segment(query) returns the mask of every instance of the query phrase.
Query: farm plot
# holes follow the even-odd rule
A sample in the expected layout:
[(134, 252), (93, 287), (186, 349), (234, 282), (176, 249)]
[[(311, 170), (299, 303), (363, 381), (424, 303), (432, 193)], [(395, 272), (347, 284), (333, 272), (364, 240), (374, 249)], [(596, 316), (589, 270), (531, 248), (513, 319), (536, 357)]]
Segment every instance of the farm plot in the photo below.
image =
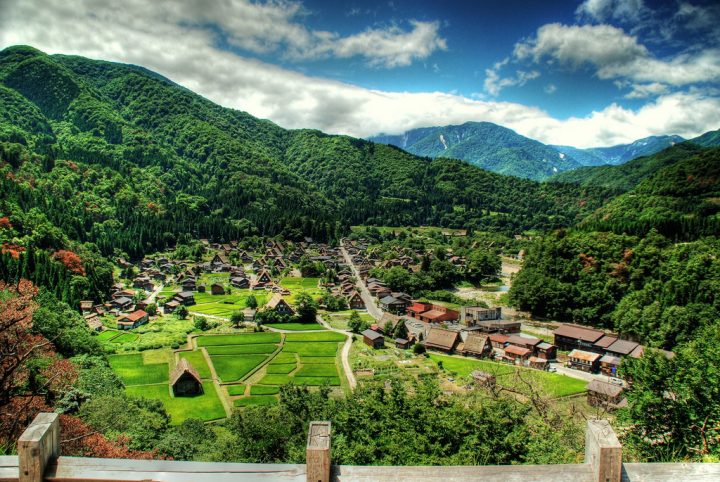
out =
[(153, 384), (167, 382), (169, 378), (168, 363), (145, 364), (142, 353), (134, 353), (136, 354), (116, 355), (112, 355), (108, 356), (108, 360), (111, 367), (120, 378), (126, 386)]
[(203, 394), (190, 397), (173, 397), (167, 383), (150, 385), (130, 386), (125, 389), (128, 394), (162, 401), (171, 417), (172, 425), (178, 425), (187, 419), (192, 418), (207, 421), (225, 418), (226, 414), (213, 383), (208, 381), (203, 383)]
[(273, 405), (278, 403), (278, 398), (273, 395), (251, 395), (253, 396), (240, 398), (236, 399), (233, 403), (235, 407), (262, 406), (266, 406)]
[(264, 325), (266, 326), (277, 329), (289, 331), (322, 331), (326, 329), (324, 327), (316, 323), (273, 323)]
[(244, 394), (246, 390), (246, 385), (242, 384), (237, 384), (235, 385), (230, 385), (226, 386), (227, 391), (230, 396), (237, 396), (244, 395)]
[(232, 382), (240, 380), (268, 358), (266, 355), (257, 354), (259, 355), (211, 355), (211, 361), (220, 380), (224, 383)]
[(322, 331), (314, 333), (290, 333), (286, 335), (286, 342), (336, 342), (345, 341), (347, 337), (343, 334), (331, 331)]
[(222, 335), (205, 335), (197, 338), (197, 346), (201, 346), (238, 345), (279, 343), (281, 339), (281, 335), (279, 333), (269, 332), (261, 332), (259, 333), (236, 334)]
[(278, 346), (274, 344), (259, 344), (235, 345), (221, 345), (215, 346), (211, 345), (206, 347), (208, 354), (213, 355), (229, 355), (252, 354), (269, 354), (274, 352)]
[(319, 288), (318, 285), (319, 278), (310, 278), (284, 277), (279, 284), (284, 288), (290, 290), (291, 294), (286, 297), (289, 303), (294, 304), (295, 298), (299, 293), (303, 292), (308, 294), (315, 299), (320, 298), (323, 294), (323, 289)]

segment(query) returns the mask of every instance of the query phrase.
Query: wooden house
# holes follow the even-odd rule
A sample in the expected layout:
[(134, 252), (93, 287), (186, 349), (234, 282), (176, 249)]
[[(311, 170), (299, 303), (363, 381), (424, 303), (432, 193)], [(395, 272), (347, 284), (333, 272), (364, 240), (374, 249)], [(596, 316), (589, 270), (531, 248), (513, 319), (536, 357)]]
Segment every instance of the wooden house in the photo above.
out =
[(347, 297), (347, 301), (350, 309), (355, 310), (362, 310), (366, 309), (365, 304), (360, 294), (356, 291), (352, 291)]
[(623, 387), (598, 380), (592, 380), (587, 387), (587, 400), (589, 405), (598, 407), (617, 408), (624, 404), (623, 391), (624, 391)]
[(164, 304), (163, 309), (163, 313), (168, 314), (173, 313), (181, 304), (180, 302), (174, 299), (172, 299)]
[(233, 287), (241, 289), (245, 289), (250, 287), (250, 283), (247, 277), (234, 277), (230, 279), (230, 283)]
[(638, 343), (632, 341), (619, 339), (613, 343), (606, 348), (606, 354), (620, 358), (624, 356), (630, 355), (639, 345)]
[(543, 341), (534, 337), (530, 337), (514, 334), (509, 336), (507, 342), (508, 344), (523, 348), (527, 348), (534, 355), (536, 351), (536, 346), (540, 344)]
[(521, 322), (512, 320), (482, 320), (477, 322), (474, 324), (486, 333), (500, 333), (507, 334), (520, 333), (521, 329)]
[(429, 330), (425, 344), (426, 348), (441, 351), (448, 353), (452, 352), (455, 348), (458, 342), (459, 332), (448, 330), (433, 326)]
[(411, 341), (404, 338), (397, 338), (393, 341), (395, 342), (395, 347), (399, 349), (408, 349), (412, 345)]
[(492, 308), (478, 307), (460, 307), (460, 323), (466, 326), (475, 326), (478, 322), (486, 320), (500, 320), (502, 317), (502, 311), (501, 307)]
[(104, 326), (98, 315), (95, 313), (88, 313), (83, 316), (86, 324), (91, 331), (97, 331), (99, 332), (104, 330)]
[(548, 368), (549, 362), (548, 360), (535, 356), (530, 356), (527, 361), (528, 367), (542, 370), (546, 370)]
[(568, 367), (579, 370), (592, 373), (597, 372), (601, 355), (597, 353), (574, 349), (568, 354)]
[(549, 360), (555, 360), (557, 356), (557, 347), (553, 345), (546, 342), (542, 342), (536, 345), (535, 350), (536, 356), (542, 359)]
[(195, 396), (203, 393), (203, 388), (201, 379), (199, 374), (186, 358), (181, 358), (170, 376), (170, 384), (172, 388), (174, 396)]
[(88, 313), (92, 311), (93, 307), (93, 302), (90, 300), (83, 300), (85, 301), (80, 301), (80, 308), (83, 314), (84, 313)]
[(148, 313), (142, 310), (137, 310), (132, 313), (123, 315), (121, 315), (117, 320), (117, 329), (122, 330), (129, 330), (137, 327), (143, 324), (148, 322)]
[(383, 335), (371, 329), (368, 329), (362, 332), (363, 338), (363, 342), (374, 349), (384, 348), (384, 339)]
[(408, 304), (408, 302), (404, 300), (396, 298), (390, 295), (380, 298), (380, 307), (385, 311), (398, 315), (404, 314)]
[(194, 296), (192, 292), (187, 291), (183, 291), (176, 294), (173, 298), (181, 304), (188, 306), (195, 304)]
[(621, 358), (609, 354), (605, 354), (600, 358), (599, 363), (600, 370), (603, 375), (615, 377), (618, 369), (621, 363)]
[(508, 340), (509, 336), (499, 333), (494, 333), (489, 335), (489, 339), (493, 348), (504, 349)]
[(465, 340), (463, 346), (462, 354), (478, 357), (484, 357), (490, 355), (492, 352), (492, 346), (489, 337), (489, 335), (480, 333), (470, 333)]
[(111, 302), (112, 307), (121, 311), (125, 311), (130, 309), (133, 304), (133, 300), (129, 298), (123, 296), (123, 297), (114, 298)]
[(210, 288), (211, 288), (211, 294), (214, 295), (223, 295), (225, 294), (225, 290), (222, 284), (217, 283), (213, 283)]
[(272, 278), (266, 269), (261, 269), (258, 273), (253, 283), (253, 289), (261, 289), (268, 285), (272, 283)]
[(516, 364), (523, 364), (529, 359), (533, 352), (528, 348), (522, 347), (515, 345), (506, 345), (504, 352), (504, 357), (506, 360)]
[(294, 315), (295, 313), (293, 309), (282, 296), (280, 293), (275, 293), (266, 305), (266, 308), (275, 311), (280, 314), (289, 315)]
[(560, 350), (570, 350), (579, 349), (585, 351), (593, 351), (595, 343), (606, 335), (602, 331), (576, 325), (564, 324), (554, 330), (554, 343)]

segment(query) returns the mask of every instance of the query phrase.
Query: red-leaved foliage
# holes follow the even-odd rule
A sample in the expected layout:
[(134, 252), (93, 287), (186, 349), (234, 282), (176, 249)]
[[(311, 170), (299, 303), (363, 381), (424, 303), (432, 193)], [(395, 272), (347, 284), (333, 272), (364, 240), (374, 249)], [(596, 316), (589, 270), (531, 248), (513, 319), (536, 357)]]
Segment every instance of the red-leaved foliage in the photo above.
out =
[(27, 249), (18, 245), (7, 243), (3, 243), (0, 248), (0, 252), (3, 254), (10, 253), (13, 258), (18, 259), (21, 252), (23, 252)]
[(75, 253), (71, 251), (67, 250), (59, 250), (53, 254), (53, 257), (59, 261), (67, 268), (72, 272), (76, 274), (85, 275), (85, 270), (81, 258)]
[(151, 459), (158, 457), (154, 452), (150, 452), (131, 450), (127, 448), (128, 440), (122, 437), (113, 442), (87, 425), (78, 417), (67, 415), (60, 415), (61, 451), (65, 455), (91, 457), (114, 458)]
[(0, 217), (0, 229), (12, 229), (12, 225), (10, 221), (9, 217), (5, 216), (4, 217)]

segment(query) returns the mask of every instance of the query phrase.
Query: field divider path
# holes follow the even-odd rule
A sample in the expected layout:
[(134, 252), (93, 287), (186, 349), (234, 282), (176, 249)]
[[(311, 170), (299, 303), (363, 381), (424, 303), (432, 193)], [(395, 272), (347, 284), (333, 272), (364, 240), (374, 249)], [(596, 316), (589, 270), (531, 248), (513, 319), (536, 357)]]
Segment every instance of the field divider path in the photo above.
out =
[(271, 362), (282, 350), (284, 346), (285, 341), (285, 337), (284, 332), (280, 332), (281, 336), (281, 339), (276, 350), (268, 355), (268, 357), (261, 363), (239, 380), (238, 381), (244, 383), (252, 377), (256, 373), (261, 369)]
[(209, 354), (205, 348), (206, 347), (199, 347), (198, 350), (202, 353), (207, 365), (210, 371), (212, 380), (216, 390), (219, 398), (222, 404), (228, 418), (232, 415), (232, 406), (229, 399), (225, 394), (225, 392), (222, 388), (221, 383), (211, 359)]
[(384, 313), (379, 309), (375, 303), (375, 301), (369, 291), (365, 282), (360, 275), (358, 270), (349, 255), (341, 241), (340, 250), (345, 261), (349, 266), (353, 275), (357, 281), (356, 287), (359, 288), (359, 292), (365, 304), (366, 310), (371, 316), (377, 320), (381, 319)]
[(341, 360), (344, 372), (351, 391), (354, 391), (357, 385), (357, 381), (355, 377), (349, 362), (349, 354), (353, 340), (353, 334), (350, 332), (334, 328), (318, 314), (317, 317), (318, 322), (327, 329), (344, 335), (346, 336), (346, 340), (341, 350)]

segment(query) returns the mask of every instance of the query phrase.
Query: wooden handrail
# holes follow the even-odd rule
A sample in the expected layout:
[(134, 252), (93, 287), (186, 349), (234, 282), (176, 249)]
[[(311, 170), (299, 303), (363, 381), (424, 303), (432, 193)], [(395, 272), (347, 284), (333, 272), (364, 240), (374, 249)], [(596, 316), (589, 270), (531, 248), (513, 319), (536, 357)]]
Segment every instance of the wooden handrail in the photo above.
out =
[(517, 480), (551, 482), (562, 480), (577, 482), (618, 482), (633, 481), (676, 482), (682, 480), (710, 481), (720, 480), (720, 464), (697, 463), (657, 464), (622, 464), (622, 447), (610, 424), (604, 420), (588, 421), (586, 436), (585, 463), (565, 465), (477, 466), (434, 467), (343, 466), (331, 465), (331, 423), (326, 421), (310, 423), (307, 442), (306, 464), (246, 464), (63, 457), (59, 458), (59, 419), (57, 414), (44, 413), (37, 416), (18, 441), (18, 457), (0, 456), (0, 481), (40, 482), (44, 480), (73, 481), (88, 480), (109, 482), (148, 481), (156, 480), (166, 482), (237, 482), (282, 480), (288, 482), (355, 482), (409, 480), (416, 482), (435, 482), (439, 480), (505, 482)]

